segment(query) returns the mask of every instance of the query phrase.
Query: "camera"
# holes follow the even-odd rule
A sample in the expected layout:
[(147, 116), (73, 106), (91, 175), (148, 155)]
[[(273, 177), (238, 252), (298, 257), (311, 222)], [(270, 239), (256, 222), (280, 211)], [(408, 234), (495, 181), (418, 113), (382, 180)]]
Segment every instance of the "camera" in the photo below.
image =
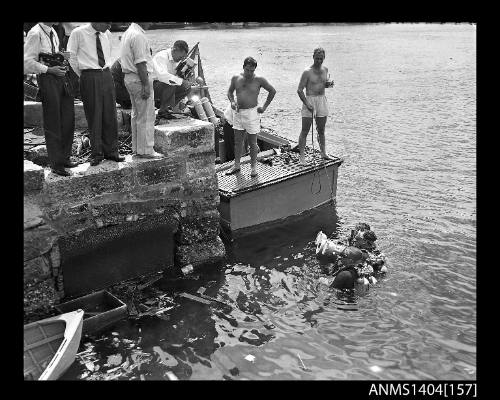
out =
[(177, 65), (176, 70), (176, 75), (184, 79), (188, 78), (192, 76), (193, 76), (195, 63), (193, 62), (195, 61), (190, 58), (186, 58)]
[(60, 53), (53, 53), (55, 54), (47, 53), (39, 53), (39, 61), (50, 67), (57, 66), (65, 66), (65, 60), (64, 56)]

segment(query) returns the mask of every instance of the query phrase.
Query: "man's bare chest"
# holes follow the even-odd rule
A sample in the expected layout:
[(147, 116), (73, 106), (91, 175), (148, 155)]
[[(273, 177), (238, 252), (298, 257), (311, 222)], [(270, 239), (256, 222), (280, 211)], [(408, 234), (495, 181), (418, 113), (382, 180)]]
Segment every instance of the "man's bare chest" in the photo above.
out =
[(327, 80), (326, 71), (324, 70), (318, 71), (310, 70), (308, 76), (308, 81), (310, 84), (314, 84), (323, 83)]
[(258, 92), (260, 88), (260, 84), (259, 82), (255, 80), (249, 81), (242, 79), (243, 80), (239, 80), (236, 84), (236, 91), (254, 92)]

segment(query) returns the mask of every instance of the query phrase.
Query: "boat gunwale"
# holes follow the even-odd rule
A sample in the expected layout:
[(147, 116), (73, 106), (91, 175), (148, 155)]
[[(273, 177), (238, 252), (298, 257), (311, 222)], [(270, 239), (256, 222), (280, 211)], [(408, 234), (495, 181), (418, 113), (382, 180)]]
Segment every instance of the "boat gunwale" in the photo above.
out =
[[(253, 191), (258, 189), (276, 184), (289, 179), (294, 178), (314, 172), (318, 171), (324, 168), (339, 166), (343, 163), (344, 159), (339, 158), (335, 160), (326, 160), (322, 162), (317, 164), (313, 164), (305, 166), (304, 169), (292, 172), (280, 177), (274, 178), (265, 182), (259, 183), (244, 187), (239, 190), (235, 191), (231, 190), (230, 191), (223, 189), (219, 188), (219, 194), (229, 199), (245, 193)], [(222, 173), (222, 171), (217, 173)]]

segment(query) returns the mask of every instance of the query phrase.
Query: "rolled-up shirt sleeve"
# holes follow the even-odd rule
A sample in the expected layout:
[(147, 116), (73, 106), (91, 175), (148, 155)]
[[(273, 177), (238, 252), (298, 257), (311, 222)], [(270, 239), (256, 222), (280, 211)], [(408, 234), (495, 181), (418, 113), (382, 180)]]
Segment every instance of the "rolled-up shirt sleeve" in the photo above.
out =
[(40, 51), (40, 37), (34, 32), (30, 31), (27, 36), (24, 46), (24, 74), (31, 74), (33, 73), (38, 74), (47, 73), (48, 67), (45, 65), (37, 61)]
[(168, 70), (168, 63), (169, 61), (165, 53), (157, 53), (153, 58), (153, 66), (156, 77), (159, 81), (163, 82), (170, 85), (182, 85), (182, 78), (172, 74)]
[(80, 77), (81, 73), (79, 66), (77, 55), (78, 47), (78, 39), (77, 32), (72, 32), (68, 40), (67, 47), (67, 51), (71, 52), (70, 53), (70, 57), (69, 62), (74, 72)]
[(133, 62), (136, 65), (143, 62), (147, 62), (147, 52), (149, 47), (147, 42), (145, 36), (141, 35), (137, 35), (131, 39), (131, 47)]

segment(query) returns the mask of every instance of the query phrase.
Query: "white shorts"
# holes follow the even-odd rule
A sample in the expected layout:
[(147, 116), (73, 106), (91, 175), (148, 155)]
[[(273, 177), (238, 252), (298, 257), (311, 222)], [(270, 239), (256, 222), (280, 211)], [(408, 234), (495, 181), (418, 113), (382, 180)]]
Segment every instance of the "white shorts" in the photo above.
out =
[[(327, 117), (329, 113), (328, 108), (327, 100), (325, 95), (321, 95), (313, 96), (310, 95), (305, 97), (312, 105), (317, 117)], [(301, 113), (302, 117), (312, 118), (312, 114), (304, 104), (302, 104), (302, 108)]]
[(260, 117), (257, 111), (257, 107), (247, 109), (241, 109), (233, 114), (234, 118), (233, 125), (233, 129), (240, 130), (245, 130), (249, 134), (258, 134), (261, 130), (260, 121)]

